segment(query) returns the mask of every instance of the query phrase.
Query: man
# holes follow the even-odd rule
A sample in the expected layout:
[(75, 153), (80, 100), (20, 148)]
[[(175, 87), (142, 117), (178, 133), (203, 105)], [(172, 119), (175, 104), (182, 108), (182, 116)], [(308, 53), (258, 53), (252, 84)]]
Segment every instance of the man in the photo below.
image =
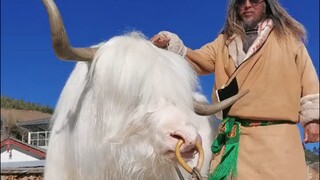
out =
[(228, 110), (223, 112), (224, 118), (221, 123), (218, 136), (212, 146), (213, 155), (209, 178), (215, 180), (234, 178), (241, 180), (300, 180), (307, 179), (307, 170), (298, 128), (295, 123), (300, 122), (304, 128), (305, 135), (304, 142), (319, 142), (319, 81), (314, 67), (303, 42), (307, 39), (304, 27), (287, 13), (277, 0), (230, 0), (227, 12), (227, 18), (222, 32), (216, 39), (197, 50), (187, 49), (177, 35), (163, 30), (150, 40), (157, 46), (179, 54), (187, 59), (199, 75), (215, 73), (215, 86), (212, 94), (213, 102), (218, 102), (223, 96), (247, 89), (251, 90), (248, 94), (231, 106)]

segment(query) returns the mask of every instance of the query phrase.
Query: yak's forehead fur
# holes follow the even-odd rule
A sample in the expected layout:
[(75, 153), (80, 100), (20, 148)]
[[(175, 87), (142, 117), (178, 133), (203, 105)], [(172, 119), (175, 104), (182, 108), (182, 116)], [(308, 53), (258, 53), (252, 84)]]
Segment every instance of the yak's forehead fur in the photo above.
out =
[[(175, 54), (158, 48), (138, 34), (134, 33), (127, 36), (114, 37), (102, 46), (97, 53), (89, 73), (90, 79), (92, 86), (93, 95), (92, 100), (97, 106), (97, 119), (103, 119), (103, 125), (108, 132), (103, 133), (106, 141), (110, 142), (109, 138), (117, 141), (121, 139), (116, 138), (124, 135), (138, 123), (137, 129), (140, 127), (145, 128), (147, 124), (140, 124), (145, 119), (150, 119), (149, 115), (156, 111), (171, 104), (177, 107), (182, 111), (186, 113), (192, 112), (192, 94), (195, 89), (197, 83), (195, 73), (190, 67), (186, 60)], [(118, 132), (124, 132), (122, 135)]]
[[(154, 177), (165, 179), (174, 173), (162, 158), (158, 156), (157, 151), (158, 143), (164, 140), (158, 134), (161, 124), (155, 115), (158, 111), (169, 106), (176, 107), (188, 117), (194, 116), (192, 109), (192, 93), (198, 85), (196, 75), (185, 59), (173, 53), (157, 48), (140, 34), (135, 32), (127, 35), (115, 37), (101, 45), (92, 63), (78, 63), (67, 82), (61, 95), (53, 118), (54, 122), (48, 153), (49, 161), (60, 161), (66, 162), (58, 167), (62, 170), (69, 167), (68, 172), (78, 172), (69, 174), (67, 179), (142, 179)], [(64, 154), (58, 158), (50, 153)], [(162, 169), (162, 171), (147, 171), (147, 169), (157, 170)]]

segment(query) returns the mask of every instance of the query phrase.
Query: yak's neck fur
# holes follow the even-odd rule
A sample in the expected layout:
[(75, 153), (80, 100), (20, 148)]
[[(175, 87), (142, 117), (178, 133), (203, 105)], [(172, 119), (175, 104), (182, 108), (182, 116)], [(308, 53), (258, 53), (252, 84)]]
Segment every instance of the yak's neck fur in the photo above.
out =
[(92, 63), (78, 63), (67, 82), (60, 97), (53, 119), (53, 125), (47, 159), (47, 165), (45, 175), (46, 179), (58, 178), (63, 179), (106, 179), (110, 180), (133, 179), (174, 179), (176, 175), (171, 164), (163, 158), (156, 142), (160, 142), (163, 137), (155, 135), (158, 128), (154, 113), (169, 104), (176, 106), (186, 112), (188, 116), (195, 116), (190, 113), (192, 109), (192, 94), (198, 83), (195, 73), (186, 61), (177, 55), (158, 48), (137, 33), (131, 33), (131, 35), (115, 37), (101, 45)]

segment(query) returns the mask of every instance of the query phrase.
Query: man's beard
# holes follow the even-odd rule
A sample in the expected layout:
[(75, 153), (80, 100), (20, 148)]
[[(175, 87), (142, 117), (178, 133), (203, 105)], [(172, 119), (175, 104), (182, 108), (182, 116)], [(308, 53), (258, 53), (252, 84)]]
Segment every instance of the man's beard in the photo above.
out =
[(246, 31), (250, 30), (257, 29), (257, 26), (260, 21), (256, 21), (252, 22), (244, 22), (244, 30)]
[(258, 24), (266, 19), (266, 15), (262, 15), (259, 19), (250, 21), (243, 21), (243, 26), (245, 31), (250, 30), (257, 29)]

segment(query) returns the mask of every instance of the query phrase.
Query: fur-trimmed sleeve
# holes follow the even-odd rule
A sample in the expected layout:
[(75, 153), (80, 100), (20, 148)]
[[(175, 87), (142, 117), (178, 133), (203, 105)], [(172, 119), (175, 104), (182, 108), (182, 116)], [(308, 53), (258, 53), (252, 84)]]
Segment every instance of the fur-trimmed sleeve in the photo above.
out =
[(297, 67), (300, 72), (301, 76), (301, 89), (300, 112), (300, 121), (303, 126), (307, 123), (315, 120), (319, 121), (319, 80), (314, 66), (309, 55), (305, 46), (304, 45), (299, 48), (299, 49), (296, 55), (296, 59)]
[(315, 94), (311, 95), (308, 95), (301, 98), (300, 105), (300, 121), (303, 126), (305, 126), (305, 124), (312, 121), (317, 120), (319, 121), (319, 94)]

